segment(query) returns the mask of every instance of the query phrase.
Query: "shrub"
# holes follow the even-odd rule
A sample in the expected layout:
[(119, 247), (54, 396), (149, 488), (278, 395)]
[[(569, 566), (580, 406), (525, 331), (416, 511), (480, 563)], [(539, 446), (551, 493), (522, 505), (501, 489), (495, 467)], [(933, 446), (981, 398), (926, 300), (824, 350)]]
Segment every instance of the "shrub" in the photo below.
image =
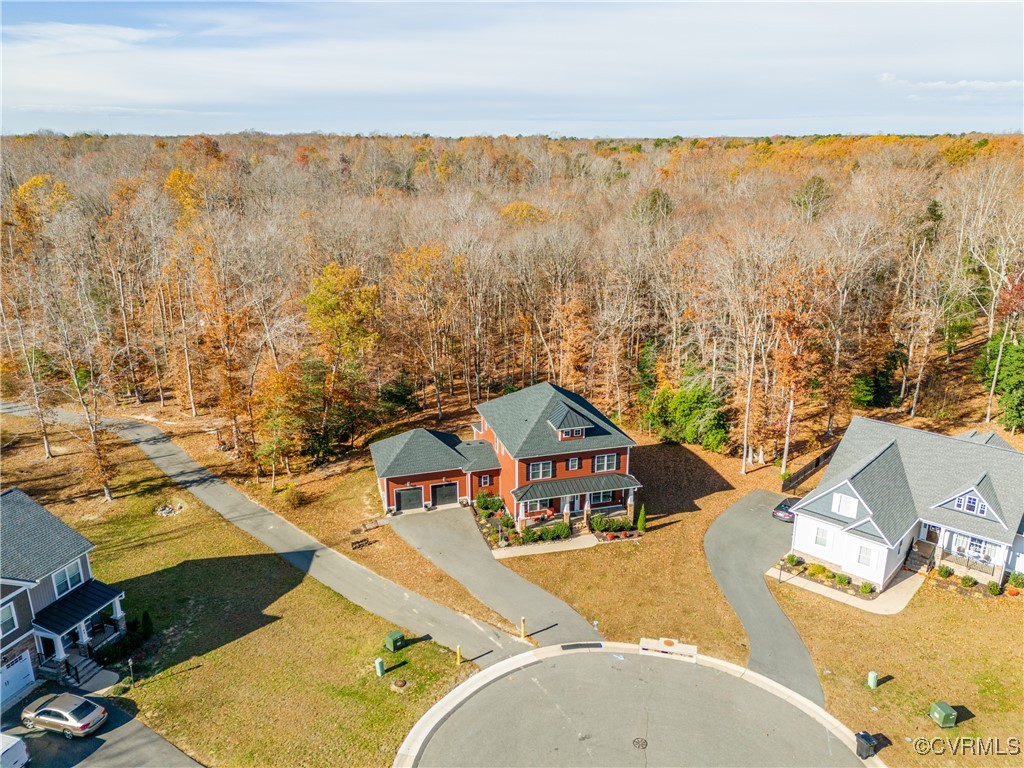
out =
[(642, 504), (637, 521), (637, 530), (642, 533), (646, 531), (646, 513), (645, 506), (646, 505)]
[(284, 490), (281, 492), (283, 500), (288, 507), (295, 509), (303, 505), (306, 501), (305, 496), (302, 491), (297, 488), (293, 483), (288, 483)]
[(938, 575), (942, 578), (948, 578), (953, 575), (954, 571), (952, 567), (945, 565), (940, 565), (938, 569)]
[(968, 575), (964, 575), (960, 580), (961, 586), (965, 588), (972, 588), (977, 584), (977, 580), (973, 577)]
[(498, 521), (501, 527), (506, 529), (510, 529), (514, 527), (514, 521), (511, 515), (506, 512), (499, 517)]
[(998, 582), (994, 581), (989, 581), (986, 587), (989, 594), (993, 596), (999, 596), (1002, 592), (1002, 587)]
[(596, 514), (591, 517), (590, 524), (593, 531), (598, 532), (603, 532), (607, 530), (608, 520), (603, 514)]
[(801, 563), (801, 558), (794, 554), (791, 553), (786, 556), (785, 561), (789, 566), (794, 567)]
[(522, 541), (525, 543), (534, 543), (540, 540), (540, 535), (536, 528), (525, 528), (522, 537)]
[(830, 570), (826, 569), (823, 574), (825, 579), (830, 580), (834, 579), (836, 578), (836, 574)]
[(538, 529), (542, 540), (545, 541), (552, 541), (555, 537), (555, 531), (553, 526), (545, 526)]
[(511, 531), (508, 536), (508, 541), (510, 545), (515, 546), (521, 545), (523, 542), (523, 537), (519, 533), (515, 531)]
[(872, 584), (868, 582), (864, 582), (860, 584), (859, 590), (861, 594), (870, 594), (875, 590)]
[(486, 518), (489, 513), (497, 511), (502, 508), (503, 504), (501, 497), (482, 490), (475, 496), (475, 505), (482, 517)]
[(571, 526), (567, 523), (563, 521), (560, 521), (553, 524), (551, 527), (554, 533), (554, 538), (559, 539), (568, 539), (571, 535)]
[(152, 618), (148, 611), (143, 612), (141, 626), (141, 636), (143, 641), (148, 640), (154, 635), (154, 628)]
[(1008, 578), (1009, 585), (1017, 589), (1021, 589), (1024, 588), (1024, 573), (1018, 572), (1012, 572)]
[(836, 582), (838, 586), (845, 587), (849, 585), (851, 581), (850, 577), (844, 574), (836, 574)]
[(827, 571), (824, 565), (818, 564), (813, 564), (808, 567), (806, 572), (808, 576), (816, 578), (822, 575)]

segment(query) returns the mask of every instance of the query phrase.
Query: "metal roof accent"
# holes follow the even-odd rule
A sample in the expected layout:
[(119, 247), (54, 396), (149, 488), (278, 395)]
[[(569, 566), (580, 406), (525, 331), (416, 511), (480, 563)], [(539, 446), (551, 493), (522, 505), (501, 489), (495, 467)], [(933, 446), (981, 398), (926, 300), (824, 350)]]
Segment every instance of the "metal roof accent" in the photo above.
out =
[(124, 598), (124, 592), (95, 579), (91, 579), (49, 605), (36, 615), (33, 621), (34, 626), (57, 635), (61, 635), (73, 628), (103, 608), (111, 604), (115, 598)]
[(512, 491), (513, 497), (519, 502), (553, 498), (605, 491), (623, 490), (643, 487), (632, 475), (611, 473), (552, 480), (538, 481), (520, 487)]

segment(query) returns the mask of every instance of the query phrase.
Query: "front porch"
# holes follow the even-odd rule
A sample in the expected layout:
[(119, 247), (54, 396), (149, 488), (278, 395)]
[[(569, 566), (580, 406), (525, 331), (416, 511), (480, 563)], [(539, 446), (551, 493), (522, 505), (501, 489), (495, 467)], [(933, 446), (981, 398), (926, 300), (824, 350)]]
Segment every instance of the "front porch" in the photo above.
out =
[(124, 593), (102, 582), (92, 579), (40, 611), (33, 620), (40, 668), (45, 673), (70, 674), (73, 669), (81, 666), (81, 659), (91, 659), (96, 650), (124, 634), (126, 627), (126, 618), (121, 605)]
[(1009, 548), (998, 543), (960, 533), (923, 522), (918, 537), (913, 543), (907, 566), (917, 566), (912, 568), (927, 571), (942, 566), (950, 567), (959, 576), (969, 576), (982, 583), (993, 581), (1001, 582), (1004, 574), (1005, 562)]
[(584, 529), (593, 513), (613, 517), (629, 514), (634, 504), (635, 491), (641, 486), (629, 475), (596, 475), (579, 478), (536, 482), (512, 491), (516, 501), (513, 517), (520, 532), (526, 528), (545, 525), (552, 522), (562, 521)]

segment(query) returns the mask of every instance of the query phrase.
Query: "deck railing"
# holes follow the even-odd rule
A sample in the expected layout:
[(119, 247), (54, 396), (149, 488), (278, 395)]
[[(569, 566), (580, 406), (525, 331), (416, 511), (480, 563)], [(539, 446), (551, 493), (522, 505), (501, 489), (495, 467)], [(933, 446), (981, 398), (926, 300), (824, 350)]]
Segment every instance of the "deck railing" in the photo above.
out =
[(997, 568), (996, 564), (990, 560), (986, 560), (973, 557), (965, 552), (949, 552), (939, 549), (937, 552), (939, 562), (949, 562), (963, 566), (972, 570), (987, 574), (991, 576), (995, 575)]

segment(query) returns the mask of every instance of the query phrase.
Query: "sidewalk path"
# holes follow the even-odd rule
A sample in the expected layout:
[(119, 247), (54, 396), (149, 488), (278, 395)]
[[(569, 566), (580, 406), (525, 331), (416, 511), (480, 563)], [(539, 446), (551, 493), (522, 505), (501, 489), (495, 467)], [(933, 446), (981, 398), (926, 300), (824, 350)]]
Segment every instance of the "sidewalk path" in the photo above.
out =
[[(880, 615), (894, 615), (904, 610), (925, 580), (925, 576), (919, 573), (901, 572), (886, 590), (873, 599), (866, 600), (814, 581), (783, 571), (781, 577), (781, 582), (802, 589), (867, 612)], [(768, 569), (764, 575), (773, 580), (779, 580), (779, 569), (774, 567)]]
[(784, 496), (757, 489), (729, 507), (713, 523), (704, 538), (704, 546), (712, 574), (744, 626), (750, 646), (749, 668), (784, 685), (819, 705), (823, 705), (824, 697), (812, 660), (799, 635), (768, 589), (764, 577), (765, 571), (790, 549), (792, 526), (771, 517), (771, 510)]
[[(407, 590), (329, 548), (285, 519), (250, 500), (239, 491), (198, 464), (154, 425), (129, 420), (106, 419), (103, 425), (139, 447), (158, 469), (230, 522), (263, 543), (293, 565), (361, 607), (420, 636), (428, 635), (436, 642), (453, 649), (461, 644), (463, 657), (483, 667), (522, 652), (526, 646), (519, 640)], [(0, 401), (0, 413), (22, 416), (33, 416), (29, 406)], [(67, 423), (81, 422), (78, 414), (58, 410), (55, 417)]]
[(541, 645), (600, 640), (600, 636), (591, 624), (565, 603), (497, 562), (481, 536), (470, 509), (455, 507), (439, 509), (429, 513), (393, 517), (389, 523), (395, 531), (422, 554), (462, 584), (477, 598), (517, 626), (525, 616), (527, 632)]

